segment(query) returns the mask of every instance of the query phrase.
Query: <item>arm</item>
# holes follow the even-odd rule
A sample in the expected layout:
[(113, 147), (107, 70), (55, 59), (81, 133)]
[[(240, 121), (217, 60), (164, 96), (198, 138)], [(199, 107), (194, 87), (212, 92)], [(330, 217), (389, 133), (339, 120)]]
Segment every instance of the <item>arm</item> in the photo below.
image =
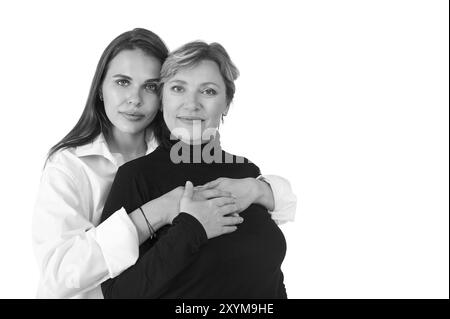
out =
[[(270, 186), (270, 193), (266, 188), (259, 192), (263, 199), (260, 199), (262, 205), (268, 208), (273, 220), (278, 224), (282, 224), (290, 221), (294, 221), (295, 217), (297, 202), (297, 197), (293, 192), (290, 184), (288, 180), (280, 176), (274, 175), (261, 175), (256, 179), (263, 183)], [(263, 204), (271, 194), (274, 200), (274, 206), (272, 209)]]
[[(177, 216), (180, 209), (180, 202), (182, 198), (184, 190), (184, 187), (180, 186), (155, 199), (149, 201), (143, 205), (141, 207), (147, 219), (154, 229), (156, 231), (163, 226), (167, 224), (172, 224), (173, 219)], [(148, 239), (150, 234), (144, 217), (139, 209), (136, 209), (128, 215), (136, 227), (139, 239), (139, 246)], [(216, 189), (205, 192), (194, 192), (192, 199), (193, 201), (197, 201), (200, 206), (202, 205), (201, 201), (222, 197), (230, 197), (232, 193)], [(202, 207), (196, 207), (193, 211), (202, 211)], [(270, 192), (270, 187), (266, 186)], [(211, 211), (212, 209), (207, 210)]]
[[(173, 278), (189, 265), (202, 245), (207, 241), (207, 235), (202, 225), (195, 217), (181, 213), (173, 220), (173, 224), (163, 236), (152, 242), (147, 242), (152, 246), (141, 255), (136, 264), (117, 276), (102, 283), (102, 290), (105, 298), (158, 298), (168, 286)], [(107, 199), (102, 216), (102, 220), (109, 218), (110, 212), (114, 211), (119, 207), (125, 207), (126, 211), (131, 211), (145, 201), (145, 197), (150, 195), (141, 193), (144, 187), (140, 186), (139, 181), (132, 176), (132, 172), (128, 172), (123, 165), (118, 171)]]
[(114, 278), (106, 281), (102, 284), (102, 291), (106, 299), (115, 298), (159, 298), (174, 278), (186, 267), (192, 262), (203, 244), (207, 241), (207, 237), (204, 228), (195, 218), (188, 214), (184, 213), (180, 213), (173, 221), (173, 225), (163, 237), (157, 240), (155, 244), (144, 254), (139, 259), (136, 264)]
[(269, 211), (273, 211), (275, 206), (275, 201), (272, 189), (269, 183), (267, 183), (264, 179), (257, 178), (251, 180), (256, 184), (253, 188), (256, 193), (254, 196), (255, 200), (251, 203), (259, 204), (264, 207), (266, 207)]
[[(32, 236), (32, 244), (41, 275), (41, 287), (38, 297), (47, 298), (69, 298), (97, 287), (106, 280), (116, 276), (135, 263), (139, 255), (139, 245), (149, 238), (147, 225), (140, 211), (136, 210), (128, 215), (125, 209), (117, 206), (97, 227), (93, 223), (90, 202), (92, 195), (81, 191), (89, 188), (83, 187), (84, 183), (74, 177), (74, 173), (64, 166), (48, 163), (43, 172), (33, 215)], [(179, 211), (179, 202), (184, 189), (180, 187), (143, 205), (143, 210), (155, 229), (172, 221)]]
[(277, 224), (281, 224), (290, 221), (294, 220), (297, 199), (291, 188), (289, 181), (281, 177), (274, 175), (261, 176), (258, 169), (258, 178), (249, 177), (238, 179), (234, 179), (221, 177), (198, 188), (204, 191), (213, 189), (217, 189), (230, 192), (237, 197), (237, 202), (241, 212), (253, 203), (262, 205), (267, 208), (273, 219)]
[[(147, 224), (145, 218), (150, 222), (155, 231), (167, 224), (171, 224), (174, 218), (178, 215), (179, 209), (179, 203), (183, 193), (184, 188), (180, 186), (157, 198), (149, 201), (141, 206), (142, 210), (136, 209), (128, 215), (134, 224), (137, 230), (139, 242), (139, 246), (148, 239), (150, 235)], [(146, 217), (142, 216), (143, 211)]]
[(90, 195), (82, 192), (83, 188), (83, 182), (74, 179), (75, 174), (63, 166), (49, 163), (43, 171), (33, 217), (32, 235), (33, 249), (40, 269), (41, 279), (41, 285), (44, 289), (39, 297), (50, 298), (68, 298), (97, 287), (100, 283), (112, 276), (116, 275), (136, 262), (138, 256), (138, 243), (136, 229), (124, 210), (120, 209), (107, 220), (96, 227), (90, 219)]

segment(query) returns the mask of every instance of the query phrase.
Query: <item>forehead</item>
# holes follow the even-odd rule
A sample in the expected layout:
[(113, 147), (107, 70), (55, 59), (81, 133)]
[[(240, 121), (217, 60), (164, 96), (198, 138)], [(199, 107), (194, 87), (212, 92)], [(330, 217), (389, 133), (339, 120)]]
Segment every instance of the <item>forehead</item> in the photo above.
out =
[(161, 64), (158, 59), (154, 57), (147, 54), (138, 48), (134, 50), (124, 50), (118, 53), (110, 62), (108, 66), (107, 74), (110, 75), (120, 74), (127, 75), (132, 77), (153, 78), (158, 78), (160, 72)]
[(191, 67), (182, 68), (168, 81), (175, 80), (181, 80), (193, 84), (199, 84), (209, 82), (213, 82), (219, 85), (225, 86), (223, 78), (221, 73), (219, 67), (216, 62), (209, 60), (203, 60)]

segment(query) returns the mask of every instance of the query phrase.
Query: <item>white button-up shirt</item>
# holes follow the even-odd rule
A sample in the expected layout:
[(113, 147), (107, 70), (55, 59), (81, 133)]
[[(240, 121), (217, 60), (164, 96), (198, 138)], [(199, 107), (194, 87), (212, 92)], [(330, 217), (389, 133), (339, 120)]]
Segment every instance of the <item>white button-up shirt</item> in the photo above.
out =
[[(100, 284), (106, 280), (114, 277), (134, 264), (139, 257), (139, 245), (137, 231), (127, 213), (123, 208), (116, 212), (101, 224), (99, 224), (104, 205), (119, 166), (125, 163), (119, 154), (112, 154), (102, 133), (92, 142), (82, 146), (57, 151), (48, 161), (43, 171), (33, 218), (33, 247), (40, 271), (40, 279), (37, 298), (103, 298)], [(287, 180), (278, 176), (270, 175), (259, 176), (270, 184), (274, 195), (275, 207), (271, 217), (279, 224), (295, 219), (296, 199)], [(155, 139), (151, 137), (147, 141), (147, 155), (157, 147)]]

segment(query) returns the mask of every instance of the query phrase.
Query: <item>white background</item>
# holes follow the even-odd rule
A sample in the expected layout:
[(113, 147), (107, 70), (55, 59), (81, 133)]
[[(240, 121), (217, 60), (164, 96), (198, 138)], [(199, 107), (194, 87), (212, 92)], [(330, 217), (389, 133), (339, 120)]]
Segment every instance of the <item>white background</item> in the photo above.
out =
[(171, 50), (196, 38), (223, 43), (241, 72), (234, 103), (221, 130), (224, 147), (231, 152), (248, 157), (267, 174), (278, 174), (289, 179), (299, 199), (296, 222), (281, 226), (289, 245), (283, 268), (289, 298), (449, 298), (449, 292), (449, 88), (449, 30), (448, 1), (210, 1), (2, 1), (0, 5), (1, 166), (0, 298), (34, 298), (39, 273), (31, 249), (31, 217), (46, 151), (70, 130), (81, 115), (97, 62), (104, 48), (116, 35), (135, 27), (143, 27), (160, 34)]

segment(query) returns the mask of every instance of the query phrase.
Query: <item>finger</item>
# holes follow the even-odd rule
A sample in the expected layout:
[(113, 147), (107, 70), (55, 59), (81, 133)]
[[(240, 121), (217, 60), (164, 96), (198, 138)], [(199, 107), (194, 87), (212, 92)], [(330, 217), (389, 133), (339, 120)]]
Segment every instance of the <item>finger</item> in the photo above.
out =
[(229, 204), (233, 204), (235, 203), (235, 199), (231, 197), (219, 197), (217, 198), (211, 199), (216, 206), (219, 207)]
[(219, 213), (224, 216), (229, 214), (239, 212), (238, 206), (235, 204), (229, 204), (219, 207)]
[(204, 198), (209, 199), (220, 197), (233, 197), (232, 193), (225, 191), (224, 191), (217, 189), (208, 189), (206, 190), (200, 190), (201, 193)]
[(224, 217), (223, 222), (224, 222), (224, 226), (232, 226), (240, 224), (245, 220), (241, 217)]
[(183, 194), (183, 198), (187, 198), (192, 199), (193, 195), (193, 184), (189, 181), (187, 181), (185, 185), (184, 193)]
[(218, 178), (218, 179), (211, 181), (203, 185), (201, 185), (205, 188), (213, 188), (219, 185), (221, 180), (221, 178)]
[(237, 227), (235, 226), (224, 226), (222, 229), (222, 234), (232, 233), (233, 232), (237, 230)]

